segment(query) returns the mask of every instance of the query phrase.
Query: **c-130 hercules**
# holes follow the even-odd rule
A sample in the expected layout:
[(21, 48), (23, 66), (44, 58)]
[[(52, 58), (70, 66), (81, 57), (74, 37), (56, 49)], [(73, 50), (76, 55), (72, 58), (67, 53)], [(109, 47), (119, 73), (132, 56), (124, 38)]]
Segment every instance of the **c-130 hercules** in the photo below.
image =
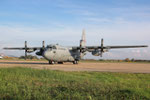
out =
[(57, 62), (57, 63), (62, 64), (64, 63), (62, 62), (73, 62), (73, 64), (78, 64), (78, 61), (85, 55), (87, 51), (92, 53), (92, 55), (97, 56), (101, 56), (102, 58), (102, 54), (105, 52), (108, 52), (109, 49), (127, 48), (132, 48), (149, 47), (146, 45), (141, 45), (125, 46), (104, 46), (103, 43), (103, 39), (101, 39), (101, 45), (99, 46), (86, 46), (85, 32), (83, 29), (82, 38), (80, 41), (80, 45), (79, 46), (65, 47), (58, 45), (59, 44), (53, 45), (47, 45), (45, 48), (45, 44), (44, 40), (42, 43), (42, 47), (27, 47), (27, 41), (25, 41), (25, 47), (9, 48), (5, 48), (3, 49), (18, 50), (25, 50), (25, 58), (27, 57), (27, 53), (31, 53), (37, 50), (36, 55), (41, 56), (42, 56), (49, 61), (49, 64), (53, 64)]

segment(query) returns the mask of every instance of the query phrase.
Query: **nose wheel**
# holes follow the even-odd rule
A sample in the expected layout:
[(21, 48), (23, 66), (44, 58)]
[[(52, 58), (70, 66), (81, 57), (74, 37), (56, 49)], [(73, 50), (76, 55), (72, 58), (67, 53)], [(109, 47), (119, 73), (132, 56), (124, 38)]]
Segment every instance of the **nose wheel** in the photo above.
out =
[(73, 60), (73, 64), (78, 64), (78, 61), (75, 60), (74, 62)]
[(54, 64), (56, 62), (53, 61), (49, 61), (49, 64)]

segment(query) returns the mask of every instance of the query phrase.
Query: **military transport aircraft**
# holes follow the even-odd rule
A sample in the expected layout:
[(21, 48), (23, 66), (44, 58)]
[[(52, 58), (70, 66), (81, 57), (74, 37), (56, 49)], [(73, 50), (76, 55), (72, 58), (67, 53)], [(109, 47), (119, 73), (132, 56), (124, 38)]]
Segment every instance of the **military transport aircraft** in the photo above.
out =
[(57, 44), (53, 45), (47, 45), (45, 48), (45, 44), (44, 40), (42, 43), (42, 47), (27, 47), (27, 41), (25, 41), (25, 47), (8, 48), (4, 48), (4, 49), (15, 50), (25, 50), (25, 58), (27, 57), (27, 53), (31, 53), (37, 50), (36, 55), (41, 56), (42, 56), (49, 61), (49, 64), (53, 64), (57, 62), (57, 63), (62, 64), (64, 63), (62, 62), (73, 62), (73, 64), (78, 64), (78, 62), (85, 54), (86, 56), (86, 52), (90, 52), (93, 54), (91, 55), (97, 56), (101, 56), (102, 58), (102, 54), (105, 52), (108, 52), (109, 49), (127, 48), (134, 48), (145, 47), (149, 47), (146, 45), (141, 45), (125, 46), (104, 46), (103, 43), (103, 39), (101, 39), (101, 45), (99, 46), (86, 46), (85, 32), (83, 29), (82, 38), (80, 41), (80, 45), (79, 46), (65, 47), (61, 46)]

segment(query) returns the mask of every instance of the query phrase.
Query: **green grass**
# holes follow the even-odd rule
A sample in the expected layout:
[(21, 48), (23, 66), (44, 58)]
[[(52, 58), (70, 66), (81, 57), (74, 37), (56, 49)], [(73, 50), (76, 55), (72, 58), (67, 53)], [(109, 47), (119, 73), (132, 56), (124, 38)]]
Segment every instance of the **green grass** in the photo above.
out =
[(150, 61), (148, 60), (135, 61), (131, 61), (130, 59), (130, 61), (120, 60), (82, 60), (79, 62), (88, 63), (141, 63), (150, 64)]
[(140, 74), (118, 73), (96, 72), (65, 72), (61, 71), (43, 70), (27, 68), (21, 68), (17, 67), (19, 68), (1, 68), (0, 71), (0, 100), (3, 99), (17, 100), (24, 99), (28, 100), (32, 99), (32, 100), (36, 99), (43, 100), (55, 99), (60, 100), (60, 99), (69, 100), (67, 99), (74, 100), (106, 100), (104, 99), (111, 100), (149, 100), (150, 98), (150, 74)]

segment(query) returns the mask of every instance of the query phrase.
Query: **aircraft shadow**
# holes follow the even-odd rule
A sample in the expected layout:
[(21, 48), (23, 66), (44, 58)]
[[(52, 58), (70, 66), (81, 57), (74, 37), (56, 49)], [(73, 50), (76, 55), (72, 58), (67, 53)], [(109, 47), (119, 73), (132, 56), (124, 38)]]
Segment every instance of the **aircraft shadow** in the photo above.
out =
[(48, 65), (48, 63), (40, 62), (0, 62), (0, 64), (19, 64), (17, 65), (21, 64), (32, 65)]

